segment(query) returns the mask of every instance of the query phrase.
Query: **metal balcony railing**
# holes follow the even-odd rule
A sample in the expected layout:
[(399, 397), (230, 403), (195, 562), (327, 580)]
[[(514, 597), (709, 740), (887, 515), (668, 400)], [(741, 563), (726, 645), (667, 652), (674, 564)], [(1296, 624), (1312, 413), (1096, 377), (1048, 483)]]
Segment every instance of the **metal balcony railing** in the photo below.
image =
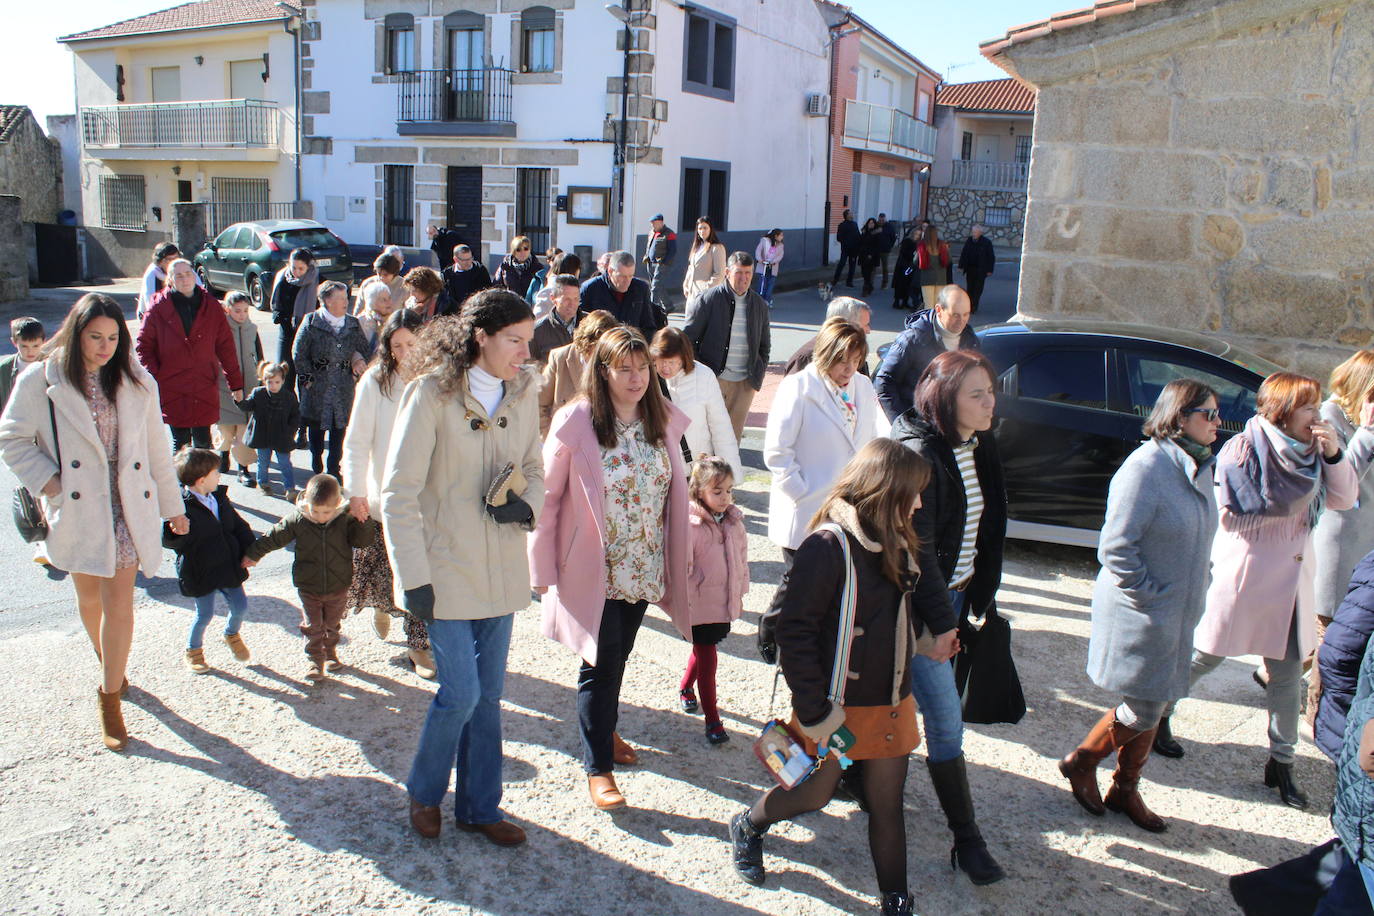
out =
[(397, 122), (496, 122), (513, 123), (511, 70), (499, 68), (403, 71), (394, 76), (398, 92)]
[(993, 161), (955, 160), (951, 163), (952, 167), (950, 186), (960, 188), (994, 190), (1025, 191), (1027, 187), (1029, 163), (1017, 161)]
[(280, 113), (275, 102), (250, 99), (137, 104), (81, 108), (83, 145), (95, 149), (152, 148), (270, 148), (278, 146), (280, 135)]
[(862, 148), (877, 149), (926, 161), (932, 160), (935, 152), (937, 132), (933, 126), (917, 120), (905, 113), (893, 108), (850, 99), (846, 101), (844, 132), (846, 138), (862, 142)]

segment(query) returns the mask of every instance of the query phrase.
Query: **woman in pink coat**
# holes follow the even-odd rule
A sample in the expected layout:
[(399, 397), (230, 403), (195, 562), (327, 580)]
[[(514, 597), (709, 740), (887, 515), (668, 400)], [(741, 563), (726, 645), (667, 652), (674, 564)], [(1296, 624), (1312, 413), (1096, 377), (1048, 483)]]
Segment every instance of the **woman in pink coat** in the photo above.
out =
[(1189, 686), (1228, 657), (1253, 654), (1263, 656), (1269, 677), (1268, 691), (1270, 757), (1264, 772), (1265, 786), (1278, 789), (1284, 804), (1305, 809), (1308, 799), (1293, 781), (1292, 768), (1298, 736), (1303, 662), (1316, 646), (1311, 532), (1322, 511), (1351, 509), (1358, 495), (1358, 481), (1332, 427), (1319, 419), (1320, 385), (1313, 379), (1289, 373), (1276, 373), (1263, 382), (1257, 396), (1257, 415), (1219, 452), (1216, 469), (1219, 528), (1212, 547), (1212, 581), (1206, 599), (1206, 609), (1196, 631)]
[(543, 597), (543, 633), (578, 653), (583, 658), (578, 681), (578, 709), (584, 765), (594, 806), (605, 811), (624, 807), (626, 803), (613, 777), (614, 764), (635, 764), (636, 753), (615, 734), (619, 696), (625, 666), (650, 601), (670, 612), (685, 613), (688, 552), (687, 487), (681, 450), (677, 445), (687, 425), (686, 416), (662, 398), (645, 339), (635, 330), (618, 326), (602, 335), (584, 371), (581, 397), (555, 414), (544, 448), (546, 498), (543, 512), (528, 543), (532, 585)]

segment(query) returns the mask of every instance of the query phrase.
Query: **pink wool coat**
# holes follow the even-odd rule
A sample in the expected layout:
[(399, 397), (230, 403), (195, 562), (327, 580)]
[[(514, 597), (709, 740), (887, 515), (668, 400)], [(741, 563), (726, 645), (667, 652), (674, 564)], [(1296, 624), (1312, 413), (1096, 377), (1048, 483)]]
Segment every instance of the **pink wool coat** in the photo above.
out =
[(691, 548), (687, 578), (687, 613), (673, 616), (673, 622), (684, 638), (690, 640), (692, 626), (714, 623), (729, 623), (739, 618), (742, 612), (742, 601), (749, 588), (749, 576), (747, 556), (747, 535), (740, 510), (735, 505), (729, 507), (721, 523), (717, 523), (712, 515), (693, 500), (689, 505)]
[[(588, 402), (580, 399), (562, 408), (554, 417), (543, 450), (545, 501), (535, 529), (527, 541), (532, 587), (548, 587), (542, 599), (542, 634), (572, 649), (592, 665), (597, 662), (597, 640), (606, 594), (604, 483), (601, 450), (592, 426)], [(676, 621), (675, 612), (686, 614), (689, 542), (687, 485), (681, 449), (676, 446), (688, 424), (687, 416), (669, 403), (669, 417), (665, 437), (672, 475), (666, 506), (665, 541), (666, 546), (664, 599), (658, 604)]]
[[(1306, 526), (1285, 518), (1265, 519), (1257, 533), (1245, 535), (1236, 530), (1236, 517), (1223, 507), (1220, 512), (1220, 526), (1211, 547), (1212, 579), (1206, 600), (1206, 609), (1195, 632), (1195, 648), (1209, 654), (1228, 657), (1251, 654), (1282, 660), (1286, 654), (1289, 630), (1296, 601), (1300, 657), (1304, 657), (1316, 647), (1314, 574), (1315, 570), (1311, 532)], [(1327, 489), (1325, 511), (1338, 511), (1353, 508), (1358, 496), (1358, 481), (1347, 455), (1343, 454), (1337, 463), (1322, 465)]]

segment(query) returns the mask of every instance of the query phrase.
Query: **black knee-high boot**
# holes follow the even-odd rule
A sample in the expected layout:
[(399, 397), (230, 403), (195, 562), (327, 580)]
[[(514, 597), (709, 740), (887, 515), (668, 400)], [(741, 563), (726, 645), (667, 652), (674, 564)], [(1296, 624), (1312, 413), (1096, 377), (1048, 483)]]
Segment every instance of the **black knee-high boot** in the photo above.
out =
[(953, 759), (936, 763), (927, 760), (928, 769), (938, 798), (954, 837), (954, 844), (951, 854), (951, 867), (963, 870), (975, 885), (993, 884), (1005, 877), (1005, 873), (989, 852), (976, 823), (963, 754)]

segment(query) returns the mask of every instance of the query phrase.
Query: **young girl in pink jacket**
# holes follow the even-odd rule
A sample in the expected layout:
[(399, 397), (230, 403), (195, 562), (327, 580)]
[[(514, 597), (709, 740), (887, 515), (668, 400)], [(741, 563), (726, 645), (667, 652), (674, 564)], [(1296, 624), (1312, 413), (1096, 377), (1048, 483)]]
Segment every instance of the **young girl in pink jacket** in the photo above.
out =
[(741, 513), (733, 503), (733, 473), (731, 465), (721, 457), (707, 456), (694, 463), (689, 483), (689, 527), (691, 547), (688, 572), (688, 613), (674, 618), (683, 636), (691, 640), (694, 646), (680, 686), (680, 701), (685, 713), (703, 712), (707, 739), (712, 745), (729, 741), (718, 712), (716, 687), (717, 645), (727, 637), (732, 622), (742, 614), (742, 600), (749, 587), (746, 534)]

